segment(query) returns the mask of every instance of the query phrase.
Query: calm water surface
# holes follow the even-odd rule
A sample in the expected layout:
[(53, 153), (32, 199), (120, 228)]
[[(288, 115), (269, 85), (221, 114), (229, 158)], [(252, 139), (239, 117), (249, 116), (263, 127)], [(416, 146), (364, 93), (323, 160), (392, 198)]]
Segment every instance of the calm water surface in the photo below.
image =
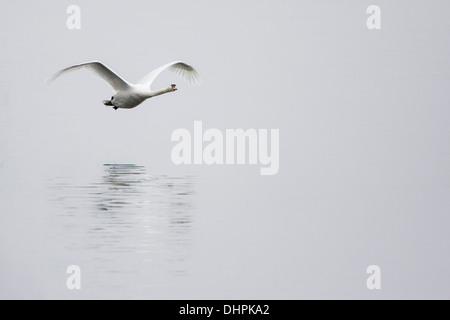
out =
[(187, 275), (183, 262), (189, 258), (193, 239), (192, 227), (195, 222), (193, 215), (193, 198), (195, 191), (195, 178), (191, 176), (172, 177), (168, 176), (152, 176), (145, 167), (132, 164), (104, 164), (104, 171), (98, 180), (86, 185), (79, 185), (72, 182), (70, 177), (57, 177), (49, 181), (49, 202), (57, 214), (54, 221), (59, 227), (53, 236), (73, 257), (73, 262), (86, 267), (86, 288), (95, 287), (99, 289), (117, 288), (125, 289), (133, 286), (142, 290), (161, 284), (161, 279), (165, 277), (182, 277)]
[[(238, 11), (232, 2), (212, 3), (130, 1), (116, 6), (100, 0), (81, 5), (82, 30), (67, 30), (66, 5), (51, 1), (27, 2), (0, 1), (0, 231), (0, 298), (128, 298), (173, 299), (450, 298), (450, 129), (450, 55), (449, 1), (380, 1), (382, 29), (367, 30), (367, 5), (358, 1), (244, 1)], [(260, 176), (258, 165), (175, 166), (171, 160), (171, 133), (178, 128), (192, 129), (195, 120), (202, 120), (205, 129), (280, 129), (280, 170), (276, 176)], [(171, 72), (161, 74), (154, 86), (178, 85), (178, 92), (148, 100), (136, 109), (113, 111), (100, 102), (112, 95), (108, 84), (86, 71), (73, 72), (47, 87), (44, 79), (60, 68), (99, 58), (129, 81), (137, 80), (154, 67), (181, 58), (194, 65), (204, 79), (201, 87), (190, 88)], [(367, 266), (378, 265), (382, 271), (382, 291), (367, 290)], [(68, 290), (66, 268), (72, 264), (81, 267), (81, 290)], [(112, 16), (126, 11), (121, 24), (104, 23), (105, 10)], [(135, 50), (110, 49), (119, 37), (127, 40)], [(142, 41), (150, 30), (162, 28), (166, 31), (152, 34), (152, 44)]]

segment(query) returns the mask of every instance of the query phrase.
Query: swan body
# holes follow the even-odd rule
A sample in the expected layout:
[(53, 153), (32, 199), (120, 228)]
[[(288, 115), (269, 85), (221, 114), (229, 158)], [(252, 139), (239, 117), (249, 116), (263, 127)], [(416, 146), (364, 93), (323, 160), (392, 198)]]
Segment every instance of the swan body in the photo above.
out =
[(116, 93), (110, 98), (112, 99), (103, 101), (104, 105), (111, 106), (116, 110), (119, 108), (130, 109), (139, 105), (147, 99), (163, 94), (176, 91), (177, 89), (175, 84), (171, 84), (169, 87), (158, 90), (152, 90), (151, 85), (161, 72), (167, 69), (177, 73), (187, 82), (191, 84), (199, 83), (200, 80), (199, 75), (193, 67), (181, 61), (175, 61), (164, 65), (154, 70), (139, 80), (137, 84), (129, 83), (100, 61), (91, 61), (66, 68), (59, 71), (48, 79), (48, 83), (50, 83), (64, 73), (70, 71), (85, 68), (90, 70), (109, 83)]

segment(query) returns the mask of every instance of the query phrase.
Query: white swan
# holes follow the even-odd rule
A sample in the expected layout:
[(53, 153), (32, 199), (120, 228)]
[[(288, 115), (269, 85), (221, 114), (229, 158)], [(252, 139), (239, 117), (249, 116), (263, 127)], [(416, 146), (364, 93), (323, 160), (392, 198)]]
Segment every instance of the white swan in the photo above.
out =
[(160, 73), (168, 68), (177, 73), (185, 80), (189, 83), (195, 84), (200, 82), (200, 77), (196, 70), (191, 66), (181, 61), (175, 61), (164, 65), (151, 72), (139, 80), (137, 84), (133, 84), (126, 81), (100, 61), (92, 61), (72, 66), (59, 71), (49, 78), (47, 82), (50, 83), (61, 75), (67, 71), (76, 70), (82, 68), (86, 68), (92, 71), (111, 85), (116, 92), (111, 98), (111, 100), (104, 100), (103, 103), (107, 106), (112, 106), (116, 110), (119, 108), (130, 109), (137, 106), (149, 98), (177, 90), (175, 83), (166, 88), (154, 91), (151, 90), (151, 85)]

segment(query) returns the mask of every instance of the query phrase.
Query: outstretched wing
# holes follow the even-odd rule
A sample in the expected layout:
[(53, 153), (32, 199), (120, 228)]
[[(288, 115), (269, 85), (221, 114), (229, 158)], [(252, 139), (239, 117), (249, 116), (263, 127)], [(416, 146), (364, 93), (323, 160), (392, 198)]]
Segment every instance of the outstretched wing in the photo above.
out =
[(116, 91), (123, 90), (129, 87), (129, 83), (123, 79), (111, 69), (102, 63), (98, 61), (91, 61), (66, 68), (57, 72), (48, 79), (47, 82), (50, 83), (64, 73), (68, 71), (78, 70), (79, 69), (84, 68), (88, 69), (92, 71), (97, 75), (109, 83)]
[(197, 71), (191, 66), (181, 61), (175, 61), (164, 65), (156, 69), (148, 74), (138, 81), (139, 84), (146, 86), (150, 88), (153, 82), (162, 71), (169, 69), (174, 72), (178, 74), (181, 78), (190, 84), (200, 84), (200, 77)]

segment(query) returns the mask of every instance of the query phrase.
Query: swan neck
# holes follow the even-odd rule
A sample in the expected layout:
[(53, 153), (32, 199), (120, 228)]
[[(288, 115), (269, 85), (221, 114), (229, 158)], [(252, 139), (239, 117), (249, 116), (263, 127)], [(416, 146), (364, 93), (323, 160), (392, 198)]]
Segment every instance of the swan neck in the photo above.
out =
[(150, 97), (152, 97), (156, 96), (170, 92), (172, 92), (173, 91), (171, 87), (169, 87), (167, 88), (161, 89), (156, 91), (150, 92)]

